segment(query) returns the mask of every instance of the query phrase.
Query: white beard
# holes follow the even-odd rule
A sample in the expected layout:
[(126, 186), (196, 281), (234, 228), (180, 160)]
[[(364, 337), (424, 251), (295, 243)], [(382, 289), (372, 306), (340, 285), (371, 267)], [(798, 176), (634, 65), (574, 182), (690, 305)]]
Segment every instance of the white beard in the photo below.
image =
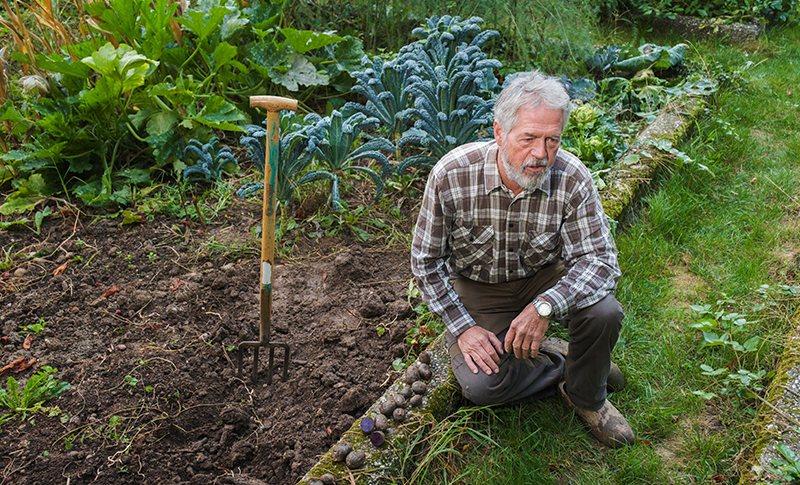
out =
[[(530, 160), (523, 163), (521, 167), (517, 168), (511, 165), (507, 159), (505, 147), (501, 147), (500, 153), (503, 166), (507, 176), (514, 182), (528, 191), (532, 191), (540, 187), (544, 181), (549, 175), (550, 169), (547, 158)], [(533, 174), (525, 173), (525, 167), (537, 167), (540, 166), (547, 167), (543, 171)]]

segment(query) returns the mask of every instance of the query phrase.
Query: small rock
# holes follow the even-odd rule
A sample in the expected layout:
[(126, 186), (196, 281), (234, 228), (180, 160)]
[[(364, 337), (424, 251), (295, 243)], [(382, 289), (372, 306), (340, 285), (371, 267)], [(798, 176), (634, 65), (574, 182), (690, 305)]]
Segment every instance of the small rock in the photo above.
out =
[(117, 348), (119, 351), (123, 351), (127, 349), (126, 345), (122, 344), (119, 344), (117, 347)]
[(328, 473), (325, 474), (324, 474), (320, 477), (320, 481), (325, 485), (334, 485), (335, 483), (335, 478), (332, 474)]
[(14, 271), (14, 277), (15, 277), (19, 278), (24, 276), (27, 274), (27, 270), (23, 268), (19, 268)]

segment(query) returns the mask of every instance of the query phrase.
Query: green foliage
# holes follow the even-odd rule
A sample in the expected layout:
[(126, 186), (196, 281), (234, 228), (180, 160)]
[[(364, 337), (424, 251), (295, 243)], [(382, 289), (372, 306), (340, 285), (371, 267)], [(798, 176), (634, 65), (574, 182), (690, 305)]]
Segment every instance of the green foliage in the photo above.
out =
[(45, 326), (47, 322), (42, 318), (40, 318), (38, 323), (32, 324), (25, 326), (20, 326), (20, 330), (25, 333), (33, 334), (37, 335), (43, 332)]
[(412, 91), (409, 87), (413, 76), (419, 73), (418, 63), (413, 56), (407, 53), (399, 55), (388, 62), (376, 56), (371, 62), (366, 55), (362, 61), (363, 66), (368, 66), (365, 70), (351, 73), (358, 80), (353, 89), (367, 99), (364, 105), (348, 102), (343, 109), (357, 110), (368, 116), (377, 118), (387, 130), (393, 140), (397, 139), (405, 129), (409, 115), (406, 111), (412, 105), (413, 97)]
[(654, 44), (642, 44), (636, 52), (630, 45), (621, 47), (616, 45), (604, 46), (597, 49), (593, 55), (587, 57), (583, 62), (584, 66), (596, 76), (601, 77), (613, 72), (621, 72), (632, 75), (647, 69), (660, 73), (674, 72), (680, 72), (685, 69), (686, 44), (678, 44), (672, 47), (658, 46)]
[(75, 42), (66, 50), (28, 56), (17, 52), (11, 57), (37, 71), (38, 91), (14, 92), (0, 108), (1, 129), (8, 133), (7, 152), (0, 157), (2, 182), (13, 179), (14, 191), (0, 209), (5, 214), (32, 209), (42, 199), (56, 194), (75, 195), (91, 206), (130, 205), (135, 188), (152, 183), (152, 177), (172, 167), (178, 175), (186, 167), (181, 158), (190, 138), (205, 144), (211, 139), (213, 129), (240, 131), (239, 123), (247, 119), (247, 97), (251, 94), (285, 94), (305, 86), (312, 89), (329, 85), (343, 93), (352, 87), (348, 72), (358, 69), (363, 50), (359, 41), (352, 37), (278, 27), (282, 18), (283, 2), (255, 1), (247, 8), (240, 8), (235, 2), (208, 0), (193, 4), (179, 17), (176, 3), (165, 0), (152, 2), (112, 0), (87, 4), (86, 12), (94, 21), (84, 25), (85, 42)]
[(492, 122), (493, 101), (486, 100), (480, 95), (490, 95), (499, 87), (493, 69), (501, 67), (500, 62), (487, 57), (481, 48), (490, 39), (498, 35), (495, 31), (488, 30), (480, 33), (481, 18), (474, 17), (462, 22), (458, 17), (445, 16), (429, 18), (426, 29), (414, 29), (417, 35), (427, 35), (423, 42), (414, 43), (400, 50), (417, 60), (420, 74), (411, 76), (408, 89), (416, 98), (414, 107), (406, 110), (407, 116), (416, 120), (413, 129), (407, 131), (398, 142), (398, 148), (415, 145), (430, 151), (431, 155), (421, 154), (408, 157), (398, 164), (396, 171), (401, 174), (410, 166), (431, 166), (453, 148), (478, 139), (482, 130)]
[[(727, 356), (732, 356), (737, 368), (735, 372), (731, 372), (727, 367), (715, 368), (706, 364), (700, 366), (703, 375), (710, 376), (720, 376), (722, 387), (719, 392), (723, 395), (733, 393), (740, 396), (751, 398), (755, 397), (753, 392), (761, 391), (763, 387), (760, 382), (767, 374), (766, 370), (751, 371), (742, 367), (744, 355), (757, 352), (763, 344), (760, 336), (745, 337), (751, 329), (750, 323), (744, 315), (734, 312), (729, 312), (720, 307), (734, 302), (726, 298), (717, 302), (715, 310), (713, 305), (692, 305), (691, 308), (701, 316), (698, 321), (689, 327), (702, 332), (703, 337), (698, 350), (720, 347)], [(694, 391), (695, 394), (705, 399), (717, 397), (714, 392)]]
[[(375, 200), (379, 199), (383, 196), (384, 184), (382, 178), (391, 172), (391, 166), (387, 158), (381, 151), (394, 151), (395, 147), (389, 140), (381, 137), (372, 138), (354, 149), (364, 130), (376, 128), (379, 120), (375, 118), (369, 118), (361, 112), (355, 113), (346, 118), (335, 109), (330, 116), (320, 119), (308, 132), (308, 149), (317, 164), (318, 169), (307, 174), (308, 181), (326, 179), (331, 180), (331, 205), (338, 210), (341, 206), (339, 191), (339, 175), (349, 172), (358, 172), (369, 176), (376, 186)], [(370, 159), (378, 162), (381, 167), (380, 174), (368, 167), (352, 164), (360, 159)]]
[(736, 21), (749, 21), (758, 20), (777, 23), (795, 24), (800, 17), (800, 3), (795, 0), (714, 0), (710, 1), (690, 0), (633, 0), (629, 3), (643, 15), (657, 17), (674, 18), (678, 15), (705, 18), (721, 18)]
[(9, 408), (11, 412), (0, 417), (0, 424), (7, 422), (16, 415), (21, 419), (26, 419), (29, 414), (45, 410), (42, 406), (46, 401), (58, 398), (64, 392), (70, 388), (70, 384), (56, 380), (52, 375), (58, 370), (44, 365), (39, 372), (31, 376), (27, 381), (24, 388), (20, 390), (20, 385), (13, 377), (9, 377), (5, 389), (0, 389), (0, 404)]
[(616, 120), (614, 114), (597, 105), (586, 103), (574, 109), (568, 125), (563, 133), (561, 147), (571, 152), (581, 159), (593, 172), (609, 167), (626, 150), (628, 146)]
[(776, 468), (771, 468), (770, 471), (775, 474), (788, 483), (794, 483), (800, 480), (800, 460), (794, 452), (787, 446), (783, 443), (779, 443), (775, 446), (778, 451), (785, 459), (772, 459), (771, 464)]
[(201, 182), (208, 182), (213, 183), (220, 182), (225, 171), (232, 171), (234, 166), (238, 168), (238, 164), (229, 147), (219, 147), (219, 141), (215, 136), (208, 143), (203, 144), (196, 140), (191, 140), (185, 150), (187, 155), (192, 154), (197, 156), (196, 165), (187, 167), (183, 172), (183, 176), (184, 180), (196, 183)]
[[(283, 112), (281, 116), (280, 128), (281, 135), (277, 175), (276, 180), (277, 200), (283, 202), (288, 202), (292, 194), (297, 187), (311, 182), (313, 177), (305, 177), (304, 173), (312, 160), (308, 150), (309, 137), (308, 132), (321, 118), (315, 114), (309, 114), (302, 118), (298, 118), (293, 112)], [(246, 146), (248, 155), (255, 165), (256, 170), (261, 173), (262, 181), (266, 158), (266, 129), (256, 125), (245, 125), (247, 133), (240, 138), (239, 143)], [(263, 190), (264, 186), (263, 181), (249, 183), (241, 187), (237, 192), (237, 196), (241, 198)]]

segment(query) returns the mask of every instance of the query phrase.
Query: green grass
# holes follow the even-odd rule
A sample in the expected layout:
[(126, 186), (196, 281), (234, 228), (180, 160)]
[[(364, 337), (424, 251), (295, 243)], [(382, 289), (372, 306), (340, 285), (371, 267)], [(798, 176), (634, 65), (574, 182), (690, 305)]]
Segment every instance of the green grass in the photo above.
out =
[[(695, 42), (695, 59), (710, 67), (720, 64), (732, 71), (741, 70), (746, 83), (726, 87), (680, 149), (710, 168), (714, 175), (687, 169), (660, 177), (631, 224), (617, 236), (623, 275), (616, 293), (627, 313), (624, 330), (613, 356), (626, 374), (628, 386), (610, 399), (627, 416), (641, 441), (635, 446), (618, 450), (603, 449), (557, 397), (528, 405), (474, 412), (468, 428), (484, 432), (494, 442), (475, 440), (467, 431), (437, 435), (453, 448), (449, 455), (441, 454), (416, 483), (435, 484), (590, 484), (737, 483), (752, 454), (758, 400), (722, 392), (724, 378), (701, 375), (700, 365), (771, 371), (774, 367), (799, 299), (778, 293), (778, 284), (797, 285), (800, 268), (793, 256), (800, 252), (800, 169), (796, 163), (800, 154), (799, 87), (800, 65), (800, 28), (771, 30), (756, 46), (726, 46), (708, 42)], [(760, 351), (740, 356), (720, 347), (699, 349), (703, 334), (690, 327), (698, 318), (688, 305), (717, 304), (719, 308), (747, 315), (743, 337), (760, 336)], [(708, 401), (693, 394), (696, 389), (721, 395)], [(680, 39), (645, 39), (663, 45)], [(770, 287), (763, 294), (756, 291), (762, 284)]]

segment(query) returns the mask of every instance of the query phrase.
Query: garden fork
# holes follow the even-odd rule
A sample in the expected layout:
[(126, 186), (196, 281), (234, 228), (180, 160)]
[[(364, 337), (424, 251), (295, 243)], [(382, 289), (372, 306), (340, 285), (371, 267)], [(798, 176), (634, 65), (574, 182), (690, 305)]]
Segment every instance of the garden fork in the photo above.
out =
[(243, 378), (243, 355), (245, 348), (252, 347), (254, 351), (252, 380), (255, 385), (258, 381), (259, 348), (269, 346), (269, 361), (267, 377), (267, 385), (272, 383), (274, 354), (276, 347), (284, 348), (283, 380), (287, 380), (290, 355), (290, 349), (287, 343), (270, 342), (272, 294), (272, 280), (274, 260), (276, 201), (276, 184), (280, 152), (279, 111), (284, 110), (296, 111), (298, 104), (297, 100), (271, 96), (251, 96), (250, 107), (259, 107), (267, 109), (266, 132), (266, 158), (264, 166), (264, 181), (262, 225), (261, 275), (260, 300), (260, 319), (259, 340), (241, 342), (238, 348), (238, 377)]

